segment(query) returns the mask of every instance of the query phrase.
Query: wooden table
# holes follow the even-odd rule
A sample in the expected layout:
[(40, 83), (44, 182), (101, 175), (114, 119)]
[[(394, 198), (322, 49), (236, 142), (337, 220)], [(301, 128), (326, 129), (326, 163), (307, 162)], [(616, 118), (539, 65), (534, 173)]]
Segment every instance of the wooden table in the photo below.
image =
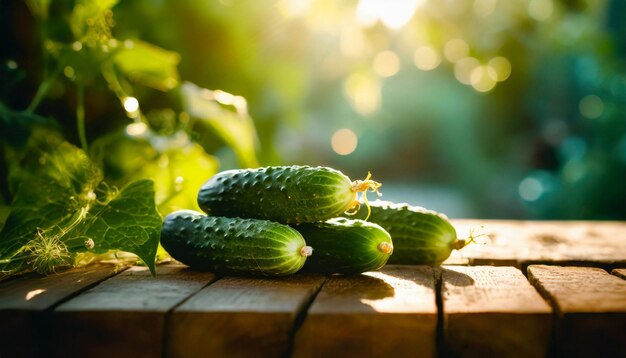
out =
[(116, 267), (102, 264), (72, 270), (45, 277), (30, 274), (0, 282), (0, 357), (56, 356), (109, 357), (282, 357), (426, 357), (430, 356), (525, 357), (557, 356), (606, 357), (626, 357), (626, 222), (539, 222), (458, 220), (454, 222), (461, 237), (473, 227), (481, 224), (490, 241), (484, 244), (469, 246), (451, 257), (443, 267), (415, 266), (386, 266), (382, 270), (354, 276), (329, 276), (302, 274), (276, 279), (225, 277), (192, 271), (181, 265), (159, 265), (157, 277), (151, 277), (144, 267)]

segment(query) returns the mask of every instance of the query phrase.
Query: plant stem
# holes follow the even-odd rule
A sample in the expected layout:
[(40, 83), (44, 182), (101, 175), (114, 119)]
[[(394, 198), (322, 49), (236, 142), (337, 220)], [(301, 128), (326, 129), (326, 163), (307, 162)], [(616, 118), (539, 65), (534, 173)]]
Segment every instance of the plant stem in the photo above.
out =
[(76, 111), (77, 127), (79, 138), (81, 145), (82, 149), (86, 152), (88, 151), (88, 146), (86, 137), (85, 126), (85, 109), (84, 88), (84, 84), (81, 82), (77, 82), (77, 104)]
[(44, 80), (40, 85), (33, 99), (26, 110), (26, 112), (31, 113), (33, 113), (47, 92), (50, 86), (51, 81), (47, 80)]
[[(102, 74), (110, 89), (115, 93), (122, 104), (126, 97), (129, 97), (130, 95), (124, 88), (124, 87), (120, 81), (115, 70), (110, 62), (102, 64)], [(140, 113), (132, 118), (135, 123), (139, 122), (148, 123), (145, 117)]]
[(46, 78), (40, 85), (33, 99), (26, 110), (27, 113), (33, 113), (43, 99), (45, 97), (60, 71), (61, 67), (60, 62), (58, 67), (51, 73), (50, 77)]

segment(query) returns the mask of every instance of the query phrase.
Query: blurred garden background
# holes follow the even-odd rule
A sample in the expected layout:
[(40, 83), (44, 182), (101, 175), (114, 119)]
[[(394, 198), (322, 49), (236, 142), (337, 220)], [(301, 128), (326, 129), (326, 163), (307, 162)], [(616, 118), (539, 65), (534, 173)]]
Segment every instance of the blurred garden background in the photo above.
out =
[(452, 217), (540, 219), (626, 219), (626, 2), (619, 0), (339, 0), (217, 0), (207, 1), (175, 0), (94, 1), (4, 0), (0, 3), (0, 99), (2, 112), (1, 198), (5, 209), (12, 203), (11, 173), (21, 136), (32, 135), (32, 124), (42, 125), (83, 149), (101, 166), (110, 183), (120, 185), (139, 177), (153, 177), (157, 184), (157, 203), (162, 213), (195, 205), (196, 189), (215, 171), (240, 167), (301, 164), (333, 166), (356, 180), (370, 173), (382, 184), (383, 199), (407, 202), (443, 212)]

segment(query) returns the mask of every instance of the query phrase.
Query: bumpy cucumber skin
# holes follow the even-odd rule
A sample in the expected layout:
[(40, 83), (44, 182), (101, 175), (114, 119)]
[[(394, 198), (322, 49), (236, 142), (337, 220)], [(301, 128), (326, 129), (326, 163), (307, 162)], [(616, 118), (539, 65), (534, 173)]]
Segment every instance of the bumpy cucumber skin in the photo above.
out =
[(380, 226), (372, 223), (360, 220), (351, 220), (343, 218), (335, 218), (319, 223), (310, 223), (294, 226), (303, 236), (309, 245), (313, 247), (313, 255), (307, 259), (302, 271), (329, 274), (333, 273), (348, 274), (356, 274), (376, 270), (385, 265), (391, 255), (391, 251), (385, 253), (379, 248), (382, 242), (388, 244), (389, 250), (393, 248), (390, 235)]
[(323, 221), (338, 216), (350, 208), (356, 197), (349, 178), (335, 169), (324, 167), (294, 166), (279, 166), (254, 169), (232, 170), (221, 172), (209, 179), (201, 188), (198, 195), (198, 203), (201, 209), (210, 215), (264, 219), (284, 223), (298, 223)]
[(167, 216), (164, 221), (161, 234), (161, 244), (171, 256), (195, 269), (225, 274), (272, 276), (280, 276), (292, 274), (300, 270), (305, 263), (306, 257), (302, 255), (301, 250), (306, 244), (301, 235), (289, 226), (263, 220), (217, 217), (212, 217), (193, 211), (185, 210), (175, 212)]
[[(377, 200), (370, 203), (371, 213), (368, 221), (378, 224), (388, 231), (392, 238), (394, 246), (394, 253), (389, 260), (389, 264), (434, 265), (439, 265), (450, 256), (458, 237), (456, 231), (445, 215), (420, 207), (412, 206), (405, 203), (398, 204), (386, 201)], [(365, 217), (367, 213), (367, 207), (363, 203), (356, 217)]]

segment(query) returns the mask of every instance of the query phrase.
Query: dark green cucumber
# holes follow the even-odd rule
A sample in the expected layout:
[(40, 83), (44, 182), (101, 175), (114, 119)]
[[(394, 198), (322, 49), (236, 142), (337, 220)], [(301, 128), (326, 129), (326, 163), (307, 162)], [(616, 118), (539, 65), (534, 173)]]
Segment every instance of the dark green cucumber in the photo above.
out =
[[(369, 203), (371, 212), (368, 220), (381, 226), (391, 234), (394, 245), (394, 255), (389, 259), (390, 264), (416, 264), (438, 265), (450, 256), (452, 250), (461, 248), (466, 245), (466, 240), (459, 240), (455, 229), (445, 215), (420, 207), (416, 207), (405, 203), (399, 204), (377, 200)], [(360, 210), (355, 216), (361, 218), (367, 215), (366, 205), (362, 204)]]
[(198, 195), (198, 206), (209, 215), (264, 219), (284, 223), (318, 222), (337, 216), (355, 206), (357, 193), (372, 190), (377, 190), (380, 184), (370, 180), (358, 180), (353, 182), (341, 172), (331, 168), (302, 166), (283, 166), (281, 167), (267, 167), (255, 169), (231, 170), (218, 173), (207, 181), (201, 188)]
[(212, 217), (193, 211), (186, 210), (175, 212), (167, 216), (164, 221), (161, 234), (161, 244), (172, 257), (196, 269), (228, 274), (279, 276), (292, 274), (301, 269), (311, 252), (311, 248), (307, 246), (301, 234), (289, 226), (263, 220), (217, 217)]
[(385, 265), (392, 253), (394, 247), (389, 234), (381, 226), (361, 220), (351, 220), (344, 218), (334, 218), (324, 222), (303, 224), (294, 227), (303, 235), (307, 243), (314, 248), (314, 255), (308, 258), (303, 269), (308, 272), (354, 274), (378, 269)]

